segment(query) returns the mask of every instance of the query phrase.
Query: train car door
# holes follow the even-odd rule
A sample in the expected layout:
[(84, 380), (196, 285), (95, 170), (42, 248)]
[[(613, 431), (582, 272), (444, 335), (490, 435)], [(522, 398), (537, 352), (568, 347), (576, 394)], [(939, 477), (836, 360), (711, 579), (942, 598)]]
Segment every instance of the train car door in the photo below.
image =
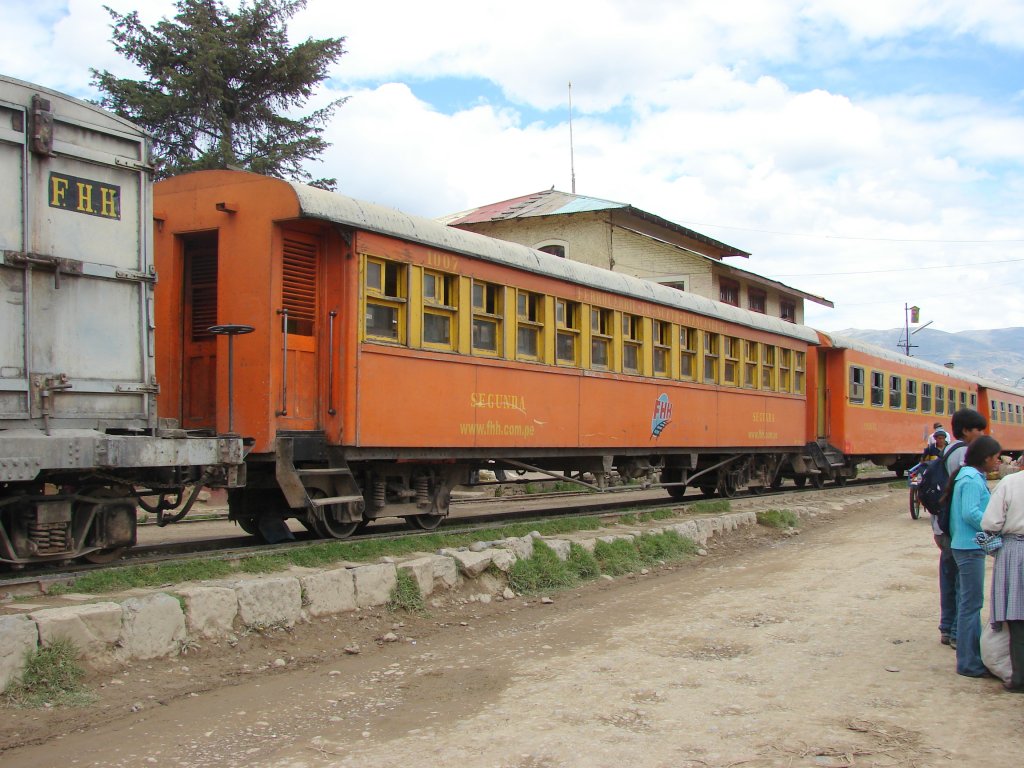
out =
[(318, 429), (319, 380), (317, 362), (317, 335), (320, 331), (316, 323), (321, 266), (321, 244), (318, 237), (302, 231), (284, 230), (283, 237), (281, 326), (282, 332), (282, 386), (280, 406), (278, 413), (283, 428), (298, 430)]
[(823, 348), (819, 348), (817, 358), (816, 407), (815, 419), (816, 423), (815, 437), (822, 440), (829, 436), (828, 421), (828, 395), (829, 391), (827, 378), (828, 370), (828, 357), (830, 353)]
[(216, 429), (216, 337), (207, 330), (217, 324), (218, 250), (217, 231), (183, 236), (182, 243), (185, 274), (184, 291), (182, 370), (182, 391), (181, 424), (185, 429)]

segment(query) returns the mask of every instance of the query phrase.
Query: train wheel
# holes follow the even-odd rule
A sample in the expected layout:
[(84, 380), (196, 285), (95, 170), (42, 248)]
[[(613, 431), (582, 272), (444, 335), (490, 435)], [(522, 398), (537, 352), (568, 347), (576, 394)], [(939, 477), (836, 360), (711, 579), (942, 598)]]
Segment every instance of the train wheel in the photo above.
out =
[(794, 485), (798, 488), (804, 488), (806, 484), (807, 480), (807, 475), (799, 475), (794, 477)]
[(920, 508), (921, 506), (917, 491), (917, 488), (911, 488), (909, 494), (909, 507), (910, 515), (913, 520), (919, 519), (920, 515)]
[(730, 476), (727, 476), (719, 485), (717, 490), (722, 497), (727, 498), (734, 498), (737, 494), (738, 490), (737, 486)]
[(680, 485), (681, 486), (671, 486), (666, 489), (670, 497), (674, 500), (678, 501), (683, 499), (688, 487)]
[(235, 521), (238, 525), (245, 533), (253, 536), (260, 537), (257, 520), (255, 518), (247, 517), (237, 518)]
[(133, 502), (126, 501), (132, 494), (131, 488), (120, 486), (113, 487), (89, 487), (82, 489), (81, 495), (96, 500), (91, 502), (80, 502), (76, 504), (76, 512), (80, 514), (88, 512), (94, 515), (93, 523), (86, 544), (95, 546), (107, 543), (114, 545), (91, 551), (81, 556), (85, 561), (96, 564), (106, 564), (119, 560), (136, 541), (136, 508)]
[(825, 478), (823, 474), (819, 473), (811, 476), (811, 482), (815, 489), (820, 489), (824, 488), (825, 482)]
[(421, 515), (411, 515), (405, 518), (412, 527), (423, 530), (435, 530), (441, 523), (446, 516), (440, 515), (419, 514)]
[(713, 486), (699, 486), (701, 493), (704, 498), (710, 498), (715, 496), (717, 492), (717, 487), (712, 485)]
[(770, 484), (771, 489), (776, 490), (780, 489), (784, 482), (784, 478), (780, 475), (776, 475), (772, 480)]
[(835, 479), (835, 484), (839, 487), (843, 487), (847, 485), (848, 479), (845, 475), (837, 475)]
[[(334, 518), (333, 509), (340, 505), (329, 505), (322, 508), (322, 517), (311, 520), (314, 532), (322, 538), (345, 539), (354, 534), (362, 521), (348, 522), (340, 522)], [(313, 499), (327, 497), (327, 491), (317, 487), (307, 487), (307, 494)]]
[(94, 551), (83, 555), (83, 559), (94, 564), (107, 564), (115, 561), (121, 558), (129, 547), (115, 547), (107, 549)]

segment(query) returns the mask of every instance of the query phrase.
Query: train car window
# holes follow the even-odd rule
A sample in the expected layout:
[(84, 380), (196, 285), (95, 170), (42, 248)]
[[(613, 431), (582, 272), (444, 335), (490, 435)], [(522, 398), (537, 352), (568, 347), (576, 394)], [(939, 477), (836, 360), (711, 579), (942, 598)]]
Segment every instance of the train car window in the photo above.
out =
[(559, 364), (568, 365), (578, 365), (578, 338), (580, 334), (580, 304), (562, 299), (556, 299), (556, 359)]
[(955, 412), (956, 408), (956, 395), (953, 390), (949, 390), (947, 400), (947, 414), (951, 415)]
[(654, 320), (652, 324), (653, 348), (653, 361), (654, 375), (660, 377), (667, 377), (671, 375), (671, 343), (673, 326), (669, 323), (664, 321)]
[(752, 288), (748, 290), (748, 307), (750, 311), (765, 314), (767, 301), (765, 292)]
[(906, 405), (907, 409), (911, 411), (917, 411), (918, 389), (918, 383), (916, 380), (908, 379), (907, 382)]
[(961, 391), (959, 394), (959, 408), (967, 408), (967, 392)]
[(623, 344), (622, 355), (623, 371), (631, 373), (639, 373), (641, 361), (642, 329), (642, 319), (638, 316), (622, 313), (622, 340)]
[(503, 286), (475, 281), (472, 286), (473, 319), (472, 324), (472, 341), (473, 351), (488, 355), (501, 355), (502, 300), (504, 291)]
[(1016, 421), (1018, 424), (1022, 424), (1022, 410), (1021, 405), (1016, 405), (1015, 408), (1016, 417)]
[(978, 395), (975, 393), (971, 393), (970, 398), (970, 407), (976, 409), (978, 402)]
[(758, 342), (744, 341), (743, 383), (743, 386), (749, 388), (756, 388), (759, 383), (758, 374), (759, 346)]
[(934, 389), (935, 413), (940, 415), (944, 413), (945, 409), (945, 388), (942, 386), (936, 385)]
[(541, 357), (541, 339), (543, 328), (543, 315), (544, 297), (540, 294), (519, 290), (516, 297), (517, 301), (517, 357), (527, 359), (536, 360)]
[(851, 403), (864, 403), (864, 398), (865, 372), (864, 368), (857, 366), (851, 366), (849, 370), (849, 398)]
[(366, 337), (402, 343), (404, 342), (406, 301), (405, 297), (406, 275), (406, 265), (394, 262), (367, 258), (365, 265), (365, 286), (366, 290), (365, 305), (364, 332)]
[(762, 344), (761, 388), (770, 391), (774, 391), (776, 374), (775, 367), (776, 356), (775, 355), (775, 347), (768, 344)]
[(453, 331), (456, 326), (455, 322), (457, 299), (457, 276), (448, 274), (424, 270), (423, 277), (423, 344), (451, 349), (455, 347)]
[(739, 307), (740, 286), (738, 282), (722, 278), (720, 280), (720, 302)]
[(733, 337), (723, 336), (723, 354), (722, 383), (727, 385), (734, 386), (738, 385), (740, 346), (740, 340)]
[(926, 382), (922, 382), (921, 387), (921, 412), (930, 412), (932, 408), (932, 384)]
[(871, 406), (884, 406), (884, 373), (872, 370), (871, 375)]
[(1000, 412), (999, 417), (1000, 422), (1006, 422), (1006, 413), (1005, 411), (1006, 403), (1000, 400), (999, 407)]
[(794, 353), (794, 393), (801, 394), (805, 394), (805, 387), (806, 383), (805, 376), (806, 365), (804, 352), (798, 351)]
[(591, 366), (596, 368), (607, 369), (611, 367), (610, 353), (613, 336), (613, 310), (598, 308), (591, 308)]
[(720, 343), (718, 334), (706, 332), (703, 333), (704, 339), (704, 382), (710, 384), (714, 384), (718, 382), (719, 346)]
[(991, 399), (990, 404), (991, 413), (990, 418), (990, 422), (995, 422), (997, 417), (998, 412), (998, 408), (997, 401)]
[(694, 380), (696, 376), (697, 338), (697, 330), (692, 328), (681, 326), (679, 335), (680, 357), (680, 378), (687, 380)]
[(893, 375), (889, 376), (889, 407), (897, 409), (902, 408), (902, 400), (903, 390), (902, 377)]
[(779, 391), (784, 392), (790, 392), (792, 388), (791, 366), (792, 350), (783, 348), (779, 348), (778, 352), (779, 366)]

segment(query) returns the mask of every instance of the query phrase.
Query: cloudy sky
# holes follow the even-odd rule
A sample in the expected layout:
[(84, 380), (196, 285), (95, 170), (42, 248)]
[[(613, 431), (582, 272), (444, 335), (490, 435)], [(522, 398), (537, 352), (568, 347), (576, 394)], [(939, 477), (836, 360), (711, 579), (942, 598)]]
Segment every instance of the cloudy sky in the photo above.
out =
[[(313, 174), (337, 177), (342, 193), (432, 217), (549, 188), (571, 191), (568, 86), (571, 80), (576, 192), (631, 204), (752, 253), (751, 259), (732, 263), (835, 301), (835, 310), (807, 304), (807, 323), (825, 329), (902, 327), (905, 304), (918, 305), (933, 328), (950, 331), (1024, 325), (1024, 0), (520, 0), (514, 3), (456, 0), (357, 3), (313, 0), (289, 25), (292, 38), (345, 36), (347, 49), (317, 101), (349, 95), (327, 132), (333, 146)], [(0, 72), (91, 99), (89, 67), (133, 74), (109, 44), (109, 18), (96, 0), (0, 0)], [(175, 12), (170, 0), (106, 0), (117, 11), (137, 9), (148, 24)]]

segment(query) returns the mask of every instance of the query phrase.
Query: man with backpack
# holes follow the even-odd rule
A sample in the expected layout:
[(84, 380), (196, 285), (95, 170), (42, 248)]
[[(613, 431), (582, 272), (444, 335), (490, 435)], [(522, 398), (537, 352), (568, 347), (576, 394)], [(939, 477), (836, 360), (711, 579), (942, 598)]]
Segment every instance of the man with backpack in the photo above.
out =
[(934, 540), (940, 550), (939, 569), (940, 618), (939, 627), (941, 644), (956, 646), (958, 576), (959, 572), (950, 546), (949, 521), (949, 508), (939, 503), (938, 498), (942, 495), (949, 477), (963, 462), (967, 446), (984, 433), (988, 421), (978, 411), (971, 409), (961, 409), (953, 414), (951, 422), (954, 442), (946, 448), (940, 459), (932, 462), (925, 471), (919, 491), (919, 499), (930, 512)]

